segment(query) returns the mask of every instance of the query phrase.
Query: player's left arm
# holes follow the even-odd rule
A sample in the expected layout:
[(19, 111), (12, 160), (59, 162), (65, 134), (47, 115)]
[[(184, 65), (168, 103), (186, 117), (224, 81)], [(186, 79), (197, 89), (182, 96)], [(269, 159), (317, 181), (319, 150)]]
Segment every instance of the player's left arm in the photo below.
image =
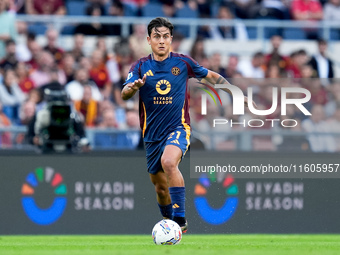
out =
[[(203, 78), (206, 80), (210, 83), (214, 85), (217, 84), (230, 84), (224, 77), (217, 73), (213, 71), (209, 70), (208, 71), (207, 76)], [(222, 90), (223, 90), (231, 95), (232, 95), (231, 91), (230, 90), (226, 88), (222, 88)], [(246, 97), (244, 97), (244, 100), (245, 106), (249, 107), (248, 106), (248, 98)]]

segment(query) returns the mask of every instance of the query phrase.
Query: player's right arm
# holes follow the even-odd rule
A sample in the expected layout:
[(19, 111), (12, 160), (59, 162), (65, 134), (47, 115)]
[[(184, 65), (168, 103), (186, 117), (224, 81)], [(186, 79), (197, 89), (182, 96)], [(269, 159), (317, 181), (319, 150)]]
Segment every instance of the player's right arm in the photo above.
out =
[[(208, 73), (206, 77), (203, 78), (205, 79), (212, 84), (230, 84), (224, 77), (217, 73), (213, 71), (209, 70), (208, 69)], [(248, 106), (248, 98), (246, 97), (244, 97), (244, 103), (247, 108)], [(229, 89), (225, 88), (221, 89), (232, 95), (231, 91)], [(258, 106), (253, 102), (253, 104), (256, 108)]]
[(123, 100), (127, 100), (131, 98), (131, 97), (135, 95), (135, 94), (139, 89), (141, 87), (145, 84), (146, 79), (146, 75), (145, 73), (142, 79), (139, 78), (133, 82), (126, 84), (121, 93), (121, 96)]

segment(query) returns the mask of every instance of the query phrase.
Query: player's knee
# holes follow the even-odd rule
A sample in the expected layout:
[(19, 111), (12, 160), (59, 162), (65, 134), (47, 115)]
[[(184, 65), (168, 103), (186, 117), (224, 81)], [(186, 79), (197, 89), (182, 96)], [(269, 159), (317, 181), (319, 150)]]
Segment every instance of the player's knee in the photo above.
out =
[(166, 157), (162, 157), (161, 161), (162, 167), (167, 174), (168, 174), (173, 171), (177, 169), (177, 161), (171, 158)]

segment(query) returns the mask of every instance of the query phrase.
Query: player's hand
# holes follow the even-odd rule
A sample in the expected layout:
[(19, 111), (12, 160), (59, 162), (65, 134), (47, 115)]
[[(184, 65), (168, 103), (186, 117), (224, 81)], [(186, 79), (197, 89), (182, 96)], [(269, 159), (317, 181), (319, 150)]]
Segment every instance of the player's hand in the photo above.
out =
[[(245, 95), (244, 100), (244, 105), (247, 107), (249, 107), (248, 103), (249, 103), (248, 99)], [(257, 106), (255, 102), (253, 101), (252, 100), (253, 107), (256, 108), (257, 108)]]
[(147, 77), (145, 73), (142, 79), (135, 80), (131, 85), (131, 88), (135, 90), (137, 90), (145, 84), (146, 78)]

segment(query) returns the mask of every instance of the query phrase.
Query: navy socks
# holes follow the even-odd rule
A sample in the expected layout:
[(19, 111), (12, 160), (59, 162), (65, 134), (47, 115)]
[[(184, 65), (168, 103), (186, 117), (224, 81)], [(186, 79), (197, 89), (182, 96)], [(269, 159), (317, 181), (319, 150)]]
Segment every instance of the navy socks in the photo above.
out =
[(170, 187), (169, 190), (171, 198), (172, 203), (173, 215), (175, 217), (185, 217), (185, 187)]

